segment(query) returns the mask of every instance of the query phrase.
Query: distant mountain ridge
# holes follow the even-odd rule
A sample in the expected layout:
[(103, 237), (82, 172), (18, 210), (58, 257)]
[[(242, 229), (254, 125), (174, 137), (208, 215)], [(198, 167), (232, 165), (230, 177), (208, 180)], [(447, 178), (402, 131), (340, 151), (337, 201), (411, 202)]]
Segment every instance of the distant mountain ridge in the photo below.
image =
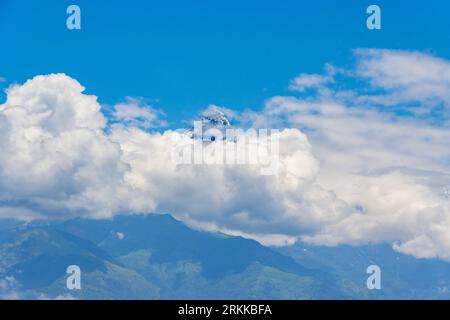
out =
[[(355, 294), (363, 299), (450, 299), (450, 263), (436, 259), (420, 259), (397, 252), (388, 244), (378, 244), (358, 246), (341, 245), (334, 247), (314, 246), (299, 242), (294, 245), (276, 249), (282, 253), (292, 257), (300, 264), (306, 267), (324, 270), (333, 274), (349, 286), (355, 288)], [(368, 265), (378, 265), (381, 270), (381, 290), (359, 290), (360, 284), (364, 284), (369, 276), (366, 272)]]
[[(386, 245), (322, 247), (302, 243), (280, 248), (269, 248), (249, 239), (193, 230), (169, 215), (131, 215), (105, 220), (74, 219), (62, 222), (39, 221), (26, 224), (15, 221), (0, 221), (0, 298), (16, 297), (27, 299), (50, 298), (99, 299), (396, 299), (450, 299), (450, 263), (437, 260), (420, 260), (396, 252)], [(76, 264), (82, 269), (82, 290), (68, 291), (65, 283), (67, 266)], [(382, 272), (382, 290), (368, 290), (366, 286), (366, 267), (371, 264), (380, 265)]]
[(219, 132), (222, 140), (234, 141), (235, 139), (234, 135), (230, 137), (227, 136), (227, 130), (233, 128), (230, 121), (223, 111), (214, 109), (205, 111), (201, 116), (199, 120), (195, 121), (189, 130), (190, 135), (192, 139), (196, 139), (201, 140), (204, 142), (214, 142), (219, 138), (218, 136)]
[[(257, 299), (270, 298), (297, 299), (346, 298), (346, 294), (341, 292), (337, 278), (327, 272), (303, 267), (293, 259), (264, 246), (253, 240), (193, 230), (168, 215), (149, 215), (145, 216), (118, 216), (110, 220), (94, 220), (76, 219), (58, 223), (35, 223), (10, 229), (8, 238), (0, 243), (0, 260), (4, 262), (0, 274), (0, 278), (13, 277), (17, 281), (24, 296), (34, 298), (43, 294), (50, 298), (69, 294), (75, 298), (86, 299), (108, 299), (211, 298), (223, 298)], [(79, 291), (68, 291), (65, 287), (65, 268), (71, 264), (79, 265), (83, 273), (83, 289)]]

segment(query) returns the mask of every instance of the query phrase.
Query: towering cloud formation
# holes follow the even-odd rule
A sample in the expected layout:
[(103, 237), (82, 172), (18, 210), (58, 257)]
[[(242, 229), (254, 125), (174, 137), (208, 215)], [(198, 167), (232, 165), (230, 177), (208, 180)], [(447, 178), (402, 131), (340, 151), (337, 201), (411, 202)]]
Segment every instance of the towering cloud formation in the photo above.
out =
[[(95, 97), (82, 94), (84, 88), (76, 81), (64, 75), (38, 76), (22, 85), (15, 85), (7, 90), (7, 102), (0, 107), (0, 126), (2, 133), (0, 161), (0, 199), (1, 207), (8, 208), (19, 216), (30, 217), (58, 217), (72, 215), (108, 216), (111, 212), (121, 207), (121, 201), (114, 196), (121, 194), (123, 176), (128, 169), (127, 165), (121, 161), (121, 150), (120, 145), (111, 141), (102, 131), (106, 123)], [(3, 209), (1, 213), (6, 214), (9, 210)]]
[[(436, 71), (450, 69), (450, 62), (420, 53), (383, 50), (357, 50), (357, 67), (350, 71), (329, 66), (325, 75), (302, 75), (292, 82), (291, 88), (301, 96), (273, 97), (261, 112), (232, 113), (235, 117), (256, 127), (277, 125), (283, 129), (271, 137), (280, 139), (280, 168), (274, 175), (261, 175), (262, 164), (233, 165), (229, 164), (179, 164), (173, 161), (173, 151), (193, 141), (189, 135), (170, 130), (152, 133), (147, 130), (160, 122), (154, 109), (130, 98), (116, 107), (111, 119), (105, 119), (96, 98), (83, 93), (84, 88), (75, 80), (63, 74), (38, 76), (22, 85), (11, 86), (7, 91), (7, 101), (0, 108), (0, 215), (27, 219), (42, 218), (66, 218), (76, 216), (103, 218), (120, 213), (170, 213), (195, 227), (244, 235), (271, 244), (284, 244), (300, 239), (313, 243), (330, 245), (387, 242), (399, 251), (425, 258), (436, 257), (450, 259), (450, 201), (448, 94), (450, 83), (446, 76)], [(365, 87), (351, 88), (347, 77), (357, 78)], [(229, 147), (235, 142), (226, 140), (225, 144)]]
[[(334, 221), (344, 211), (332, 192), (323, 191), (314, 181), (318, 171), (318, 163), (311, 154), (311, 147), (305, 135), (295, 129), (286, 129), (276, 134), (280, 144), (280, 169), (273, 176), (261, 176), (260, 169), (265, 164), (229, 165), (222, 164), (212, 165), (177, 164), (173, 158), (174, 149), (192, 142), (188, 135), (168, 130), (163, 133), (150, 133), (141, 129), (131, 117), (143, 115), (134, 104), (117, 106), (119, 117), (114, 125), (105, 131), (106, 122), (96, 98), (82, 93), (84, 89), (77, 81), (63, 74), (53, 74), (46, 76), (38, 76), (22, 85), (12, 86), (7, 92), (7, 101), (0, 109), (2, 136), (0, 162), (0, 194), (1, 214), (25, 218), (47, 217), (64, 218), (72, 216), (109, 217), (116, 213), (129, 212), (134, 213), (169, 212), (190, 223), (203, 228), (246, 234), (268, 241), (281, 241), (293, 239), (303, 232), (315, 230), (325, 222)], [(119, 123), (125, 113), (127, 121)], [(232, 140), (225, 144), (235, 144)]]

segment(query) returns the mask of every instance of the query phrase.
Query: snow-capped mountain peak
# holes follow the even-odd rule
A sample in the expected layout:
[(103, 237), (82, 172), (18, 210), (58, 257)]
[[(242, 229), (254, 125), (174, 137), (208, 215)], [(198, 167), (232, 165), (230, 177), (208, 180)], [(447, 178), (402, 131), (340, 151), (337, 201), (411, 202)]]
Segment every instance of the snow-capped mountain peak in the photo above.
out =
[(216, 140), (218, 131), (220, 131), (223, 140), (226, 140), (226, 130), (232, 128), (231, 124), (226, 114), (218, 109), (204, 111), (199, 120), (195, 120), (190, 130), (192, 135), (192, 139), (201, 139), (206, 142), (212, 142)]

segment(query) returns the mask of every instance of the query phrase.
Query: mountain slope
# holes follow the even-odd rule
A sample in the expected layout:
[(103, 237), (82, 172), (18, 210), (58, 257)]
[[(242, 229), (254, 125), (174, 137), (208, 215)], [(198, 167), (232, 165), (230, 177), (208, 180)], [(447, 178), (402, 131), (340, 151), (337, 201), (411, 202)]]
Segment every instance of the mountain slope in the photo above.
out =
[[(168, 215), (150, 215), (146, 216), (119, 216), (107, 221), (100, 221), (79, 219), (68, 221), (59, 226), (63, 230), (94, 241), (99, 247), (106, 251), (128, 268), (135, 270), (152, 282), (158, 284), (161, 289), (161, 296), (165, 298), (229, 298), (230, 288), (241, 288), (239, 297), (244, 298), (257, 297), (262, 298), (270, 296), (285, 297), (281, 289), (288, 278), (293, 278), (298, 285), (288, 296), (292, 298), (312, 297), (319, 298), (344, 298), (336, 278), (324, 271), (305, 268), (290, 258), (262, 245), (255, 241), (242, 238), (193, 230)], [(258, 286), (257, 284), (267, 282), (270, 271), (273, 275), (270, 286)], [(243, 287), (238, 285), (237, 279), (248, 284)], [(255, 290), (250, 291), (252, 282)]]
[[(42, 295), (49, 297), (54, 297), (62, 295), (70, 295), (77, 298), (90, 299), (104, 298), (105, 294), (109, 297), (126, 298), (140, 297), (145, 292), (147, 298), (159, 298), (158, 288), (132, 270), (128, 270), (115, 261), (111, 256), (91, 242), (50, 227), (33, 227), (10, 230), (7, 237), (0, 244), (0, 279), (14, 279), (16, 289), (22, 298), (38, 298)], [(82, 271), (82, 284), (83, 290), (67, 290), (66, 285), (66, 270), (69, 265), (78, 265)], [(132, 286), (127, 285), (128, 278), (135, 278)], [(127, 277), (121, 277), (124, 273)]]
[[(191, 229), (168, 215), (151, 215), (147, 216), (119, 216), (107, 222), (108, 226), (102, 224), (100, 227), (101, 231), (97, 232), (98, 221), (89, 220), (75, 220), (65, 223), (63, 229), (68, 232), (88, 238), (92, 237), (84, 230), (93, 230), (92, 239), (103, 249), (115, 257), (122, 256), (134, 251), (147, 249), (152, 251), (152, 261), (156, 263), (173, 262), (184, 260), (189, 260), (201, 263), (203, 274), (209, 278), (215, 278), (242, 271), (252, 263), (257, 262), (288, 272), (307, 274), (310, 270), (301, 267), (293, 259), (261, 245), (255, 241), (242, 238), (197, 231)], [(99, 234), (103, 234), (104, 239), (100, 239)]]
[[(22, 298), (57, 297), (67, 297), (85, 299), (288, 299), (334, 299), (356, 298), (365, 287), (365, 283), (352, 282), (338, 273), (332, 274), (326, 264), (311, 260), (296, 260), (271, 248), (265, 247), (253, 240), (194, 230), (168, 215), (150, 215), (146, 216), (119, 216), (109, 220), (96, 220), (76, 219), (63, 222), (35, 222), (28, 224), (6, 223), (0, 241), (0, 281), (12, 283), (6, 293), (0, 292), (0, 297), (14, 297), (13, 291), (19, 291)], [(66, 267), (73, 264), (80, 266), (82, 273), (82, 290), (69, 291), (66, 287)]]
[[(310, 268), (325, 270), (337, 276), (353, 294), (360, 298), (373, 299), (450, 299), (450, 263), (434, 259), (419, 259), (395, 251), (388, 245), (369, 245), (356, 247), (345, 245), (334, 247), (313, 246), (299, 242), (292, 246), (276, 249), (281, 253), (291, 256), (299, 263)], [(365, 285), (368, 275), (365, 271), (369, 265), (377, 265), (381, 268), (382, 290), (366, 290)]]

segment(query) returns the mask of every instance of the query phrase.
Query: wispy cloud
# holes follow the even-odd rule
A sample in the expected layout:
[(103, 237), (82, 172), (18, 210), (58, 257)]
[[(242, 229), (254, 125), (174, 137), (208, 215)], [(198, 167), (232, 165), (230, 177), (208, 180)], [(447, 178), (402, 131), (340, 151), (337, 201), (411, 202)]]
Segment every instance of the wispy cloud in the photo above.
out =
[(138, 127), (144, 129), (148, 129), (158, 127), (162, 127), (167, 126), (167, 122), (160, 119), (165, 114), (160, 110), (158, 110), (147, 104), (140, 98), (131, 97), (127, 97), (124, 102), (119, 103), (114, 106), (113, 117), (116, 122), (122, 124), (129, 126)]
[[(423, 53), (389, 50), (356, 50), (357, 63), (356, 68), (348, 71), (347, 75), (360, 81), (367, 81), (367, 85), (341, 91), (330, 85), (327, 89), (306, 97), (275, 97), (268, 102), (263, 113), (272, 122), (303, 129), (312, 143), (314, 152), (321, 164), (321, 169), (317, 182), (326, 189), (333, 190), (337, 197), (356, 210), (338, 222), (326, 225), (314, 235), (303, 236), (305, 240), (319, 244), (325, 244), (386, 242), (393, 243), (397, 250), (420, 257), (440, 257), (449, 259), (450, 215), (448, 198), (444, 197), (442, 192), (450, 183), (449, 167), (450, 161), (448, 104), (449, 80), (438, 70), (448, 70), (450, 62)], [(437, 126), (435, 109), (443, 107)], [(398, 112), (407, 109), (412, 113)], [(340, 87), (347, 88), (347, 82)]]

